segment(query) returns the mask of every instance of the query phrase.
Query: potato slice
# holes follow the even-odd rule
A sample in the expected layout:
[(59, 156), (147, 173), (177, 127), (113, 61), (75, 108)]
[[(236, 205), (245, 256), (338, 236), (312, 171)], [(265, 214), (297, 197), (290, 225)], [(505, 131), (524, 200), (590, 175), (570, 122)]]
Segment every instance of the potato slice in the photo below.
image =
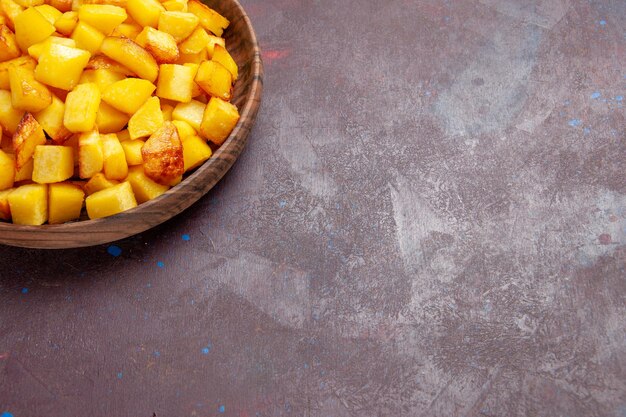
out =
[(159, 64), (164, 63), (172, 63), (178, 61), (179, 53), (176, 41), (170, 34), (158, 30), (151, 27), (146, 27), (136, 37), (135, 42), (151, 54)]
[(181, 53), (188, 54), (197, 54), (201, 52), (206, 47), (210, 40), (210, 35), (206, 32), (204, 28), (200, 27), (196, 27), (190, 35), (183, 41), (179, 45), (179, 49)]
[(72, 132), (87, 132), (94, 129), (101, 98), (100, 91), (95, 83), (87, 83), (76, 86), (67, 96), (64, 118), (64, 124), (67, 129)]
[(40, 56), (38, 64), (35, 70), (35, 78), (39, 81), (50, 86), (69, 91), (77, 85), (83, 70), (87, 64), (90, 56), (89, 52), (78, 48), (74, 48), (59, 44), (52, 43), (47, 51)]
[(188, 0), (188, 11), (198, 17), (202, 26), (217, 36), (222, 36), (223, 32), (229, 25), (229, 20), (199, 1), (195, 0)]
[(15, 35), (8, 26), (4, 25), (0, 25), (0, 62), (11, 60), (16, 58), (20, 56), (20, 50), (17, 44)]
[(101, 32), (106, 35), (110, 34), (113, 30), (115, 28), (127, 19), (127, 14), (124, 8), (108, 4), (83, 4), (78, 11), (78, 15), (80, 20), (89, 24)]
[(132, 40), (124, 38), (111, 37), (107, 37), (103, 42), (100, 49), (103, 54), (127, 67), (142, 78), (152, 82), (156, 80), (158, 73), (158, 65), (152, 55)]
[(45, 85), (35, 80), (34, 71), (23, 66), (10, 66), (8, 70), (11, 90), (11, 98), (13, 107), (19, 110), (24, 110), (30, 112), (38, 112), (44, 109), (52, 103), (52, 95)]
[(47, 3), (51, 6), (63, 13), (65, 13), (71, 11), (72, 4), (72, 0), (47, 0)]
[(107, 134), (105, 135), (101, 135), (101, 139), (104, 158), (103, 172), (107, 179), (114, 180), (121, 180), (125, 179), (128, 173), (128, 165), (126, 161), (124, 149), (122, 147), (116, 134)]
[(44, 16), (48, 22), (54, 25), (56, 20), (62, 16), (62, 12), (52, 6), (48, 4), (40, 4), (40, 5), (33, 7), (38, 11)]
[(33, 157), (34, 163), (32, 177), (33, 181), (40, 184), (61, 182), (72, 177), (74, 170), (73, 151), (71, 147), (51, 145), (37, 145)]
[(113, 83), (107, 87), (102, 94), (102, 98), (104, 101), (118, 110), (131, 115), (135, 113), (151, 95), (155, 90), (157, 86), (146, 80), (133, 78), (129, 78)]
[(127, 11), (134, 20), (142, 26), (150, 26), (156, 28), (158, 24), (159, 16), (165, 9), (157, 0), (127, 0)]
[(164, 64), (160, 66), (159, 77), (157, 83), (156, 95), (163, 98), (180, 102), (187, 103), (191, 101), (193, 93), (193, 88), (195, 84), (194, 80), (197, 70), (195, 64), (178, 65), (174, 64)]
[(206, 92), (212, 96), (221, 98), (226, 101), (230, 100), (232, 88), (232, 75), (222, 64), (212, 61), (205, 61), (199, 67), (194, 81)]
[(103, 173), (97, 173), (92, 176), (90, 180), (84, 185), (84, 189), (87, 195), (89, 195), (107, 188), (110, 188), (120, 183), (115, 180), (108, 180)]
[(104, 157), (102, 144), (99, 133), (95, 130), (90, 132), (86, 132), (80, 135), (78, 140), (79, 166), (79, 176), (84, 179), (91, 178), (98, 173), (102, 171), (104, 164)]
[(240, 116), (237, 109), (232, 103), (224, 101), (213, 96), (206, 107), (200, 129), (200, 133), (206, 138), (217, 145), (221, 145), (226, 140), (237, 123)]
[(76, 43), (73, 39), (51, 36), (42, 42), (32, 45), (28, 48), (28, 54), (33, 58), (38, 60), (43, 53), (48, 51), (52, 43), (55, 43), (71, 47), (76, 47)]
[(125, 127), (128, 122), (130, 117), (126, 114), (116, 109), (105, 102), (101, 101), (96, 120), (96, 126), (99, 132), (106, 134), (111, 133), (116, 133)]
[(33, 158), (30, 158), (24, 165), (15, 172), (15, 182), (26, 181), (32, 181), (32, 176), (34, 168), (34, 163)]
[(221, 64), (231, 73), (233, 82), (237, 80), (238, 76), (238, 67), (235, 61), (223, 45), (214, 44), (214, 50), (212, 56), (212, 61), (217, 62)]
[(188, 38), (199, 24), (199, 18), (193, 14), (179, 11), (165, 11), (160, 14), (158, 25), (158, 30), (168, 33), (178, 42), (180, 42)]
[(117, 62), (110, 58), (100, 55), (91, 58), (85, 68), (85, 70), (91, 70), (106, 69), (123, 75), (133, 77), (137, 75), (132, 71), (123, 65)]
[(166, 192), (170, 187), (167, 185), (160, 184), (154, 181), (145, 174), (143, 166), (134, 166), (130, 168), (127, 180), (131, 185), (136, 198), (140, 204), (155, 198)]
[(92, 56), (96, 54), (99, 50), (105, 37), (106, 36), (97, 29), (84, 21), (79, 21), (72, 34), (71, 37), (79, 48), (89, 51)]
[(0, 150), (0, 190), (5, 190), (13, 187), (15, 179), (15, 161), (13, 155), (10, 155)]
[(198, 167), (211, 157), (212, 153), (210, 146), (203, 139), (196, 135), (191, 135), (182, 140), (184, 163), (184, 168), (185, 172)]
[(55, 28), (40, 12), (33, 8), (28, 8), (21, 13), (16, 17), (14, 22), (15, 28), (15, 34), (17, 43), (22, 51), (26, 51), (28, 47), (36, 43), (43, 41), (55, 32)]
[(52, 95), (52, 101), (50, 105), (41, 111), (34, 114), (35, 119), (39, 122), (43, 129), (54, 142), (61, 144), (71, 136), (71, 132), (65, 128), (63, 122), (65, 110), (65, 103), (60, 99), (54, 95)]
[(7, 61), (0, 63), (0, 90), (10, 90), (10, 83), (9, 79), (8, 70), (9, 66), (23, 66), (33, 70), (35, 69), (37, 62), (32, 58), (28, 56), (20, 56), (20, 57)]
[(183, 140), (189, 136), (192, 136), (197, 135), (198, 132), (188, 123), (184, 121), (180, 120), (173, 120), (172, 122), (176, 127), (182, 142)]
[(146, 142), (142, 149), (143, 166), (145, 174), (154, 181), (163, 185), (170, 185), (179, 182), (184, 172), (184, 164), (182, 144), (178, 135), (178, 131), (172, 122), (165, 122)]
[(192, 100), (188, 103), (181, 103), (176, 106), (172, 114), (172, 118), (175, 120), (179, 120), (188, 123), (191, 127), (199, 132), (202, 121), (206, 106), (205, 104), (196, 100)]
[(41, 126), (33, 116), (32, 114), (27, 112), (22, 118), (12, 139), (16, 157), (16, 170), (18, 170), (24, 166), (32, 157), (35, 151), (36, 146), (45, 144), (46, 140), (44, 132)]
[(122, 23), (115, 28), (111, 34), (111, 36), (122, 37), (122, 36), (130, 39), (134, 41), (136, 40), (136, 38), (142, 30), (142, 27), (136, 24), (126, 23)]
[(48, 204), (49, 213), (48, 214), (48, 224), (59, 224), (78, 219), (80, 215), (85, 196), (84, 192), (80, 186), (70, 183), (49, 184), (48, 195), (49, 199)]
[(143, 162), (143, 158), (141, 152), (141, 150), (145, 142), (139, 138), (135, 140), (129, 140), (120, 142), (122, 147), (124, 150), (127, 162), (129, 166), (141, 165)]
[(0, 220), (4, 220), (11, 221), (11, 215), (9, 203), (8, 199), (8, 195), (15, 189), (11, 188), (6, 190), (0, 191)]
[(162, 4), (167, 11), (173, 11), (188, 12), (187, 1), (188, 0), (170, 0), (162, 2)]
[(62, 34), (66, 36), (70, 36), (76, 26), (78, 22), (78, 13), (74, 11), (66, 11), (60, 18), (55, 21), (54, 25), (57, 31)]
[(11, 30), (15, 31), (15, 20), (22, 12), (24, 8), (12, 0), (0, 0), (0, 8), (6, 17), (6, 21), (5, 23)]
[(88, 215), (90, 219), (106, 217), (128, 210), (137, 206), (137, 202), (134, 195), (132, 188), (129, 182), (125, 181), (112, 187), (96, 192), (87, 197), (85, 201)]
[(19, 187), (13, 190), (8, 196), (8, 200), (13, 223), (24, 225), (40, 225), (46, 222), (48, 217), (48, 184), (27, 184)]
[(158, 97), (152, 97), (144, 103), (130, 119), (128, 123), (128, 129), (131, 140), (152, 135), (164, 122), (163, 114), (161, 110), (160, 101)]

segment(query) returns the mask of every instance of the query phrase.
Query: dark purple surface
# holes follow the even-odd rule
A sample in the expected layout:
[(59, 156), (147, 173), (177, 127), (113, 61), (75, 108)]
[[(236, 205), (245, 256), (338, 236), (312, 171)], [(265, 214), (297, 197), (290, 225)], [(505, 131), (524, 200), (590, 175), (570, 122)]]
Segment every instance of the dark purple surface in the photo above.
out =
[(115, 244), (122, 252), (114, 257), (106, 247), (50, 252), (0, 247), (0, 409), (15, 416), (320, 416), (541, 416), (558, 417), (626, 416), (626, 102), (626, 3), (622, 0), (307, 1), (243, 0), (262, 44), (266, 69), (263, 105), (246, 151), (223, 181), (195, 206), (159, 228)]

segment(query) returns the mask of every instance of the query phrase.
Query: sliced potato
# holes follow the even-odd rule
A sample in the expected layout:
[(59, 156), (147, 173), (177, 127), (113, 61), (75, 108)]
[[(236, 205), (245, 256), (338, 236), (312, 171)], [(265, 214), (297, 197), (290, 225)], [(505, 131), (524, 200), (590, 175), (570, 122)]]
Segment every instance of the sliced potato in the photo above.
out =
[(150, 27), (146, 27), (136, 37), (135, 42), (151, 54), (159, 64), (166, 63), (172, 63), (177, 61), (179, 57), (179, 53), (176, 41), (173, 36), (165, 32)]
[(43, 129), (31, 113), (26, 112), (22, 118), (13, 137), (13, 147), (15, 151), (16, 159), (16, 170), (18, 170), (26, 164), (33, 156), (36, 146), (46, 144), (46, 139)]
[(184, 161), (182, 145), (175, 125), (171, 122), (165, 122), (145, 143), (142, 149), (143, 166), (145, 174), (154, 181), (163, 185), (171, 185), (179, 182), (184, 172)]
[(116, 61), (122, 64), (134, 72), (142, 78), (152, 82), (156, 80), (158, 73), (158, 67), (157, 63), (150, 53), (130, 39), (114, 37), (107, 37), (103, 42), (100, 49), (103, 54)]

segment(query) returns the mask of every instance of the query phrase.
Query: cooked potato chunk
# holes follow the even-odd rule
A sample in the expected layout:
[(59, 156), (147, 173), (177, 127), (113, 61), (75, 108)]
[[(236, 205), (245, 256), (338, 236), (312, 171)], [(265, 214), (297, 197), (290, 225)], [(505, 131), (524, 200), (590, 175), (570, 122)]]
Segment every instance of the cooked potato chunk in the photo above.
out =
[(156, 95), (163, 98), (180, 102), (187, 103), (192, 100), (193, 87), (195, 83), (194, 78), (198, 67), (193, 66), (170, 64), (164, 64), (160, 66), (159, 77), (157, 83)]
[(98, 29), (83, 21), (79, 21), (72, 34), (71, 37), (79, 48), (89, 51), (91, 55), (95, 55), (99, 50), (105, 37)]
[(111, 37), (107, 37), (103, 42), (100, 49), (103, 54), (127, 67), (142, 78), (152, 82), (156, 80), (158, 73), (158, 65), (152, 55), (132, 40), (124, 38)]
[(192, 100), (188, 103), (181, 103), (176, 106), (172, 114), (172, 118), (175, 120), (180, 120), (188, 123), (191, 127), (199, 132), (206, 106), (205, 104), (196, 100)]
[(176, 62), (179, 56), (179, 53), (176, 41), (170, 34), (150, 27), (146, 27), (136, 37), (135, 42), (142, 47), (152, 55), (158, 63), (171, 63)]
[(4, 90), (0, 90), (0, 125), (10, 134), (14, 134), (17, 129), (20, 122), (25, 112), (26, 111), (14, 109), (11, 102), (11, 92)]
[(73, 39), (63, 38), (64, 37), (51, 36), (42, 42), (32, 45), (28, 49), (28, 54), (33, 58), (38, 60), (43, 53), (48, 51), (52, 43), (55, 43), (71, 47), (76, 47), (76, 43)]
[(178, 132), (182, 142), (186, 137), (196, 135), (197, 131), (188, 123), (184, 121), (180, 120), (175, 120), (171, 122), (176, 126)]
[(143, 146), (145, 142), (140, 139), (135, 140), (129, 140), (120, 142), (122, 147), (124, 150), (127, 162), (129, 166), (141, 165), (143, 162), (141, 151)]
[[(58, 19), (54, 23), (56, 30), (60, 33), (66, 36), (70, 36), (76, 26), (78, 22), (78, 13), (74, 11), (70, 11), (68, 10)], [(50, 0), (48, 1), (54, 1)]]
[(168, 0), (162, 3), (162, 4), (167, 11), (176, 11), (187, 12), (188, 10), (187, 4), (187, 0)]
[(198, 17), (202, 26), (217, 36), (222, 36), (224, 30), (228, 27), (230, 21), (212, 9), (197, 0), (190, 0), (188, 3), (188, 11), (192, 13)]
[(52, 97), (52, 102), (48, 107), (39, 112), (34, 114), (35, 119), (39, 122), (45, 132), (49, 135), (52, 140), (58, 144), (62, 144), (71, 134), (71, 132), (65, 128), (63, 122), (65, 110), (65, 103), (53, 94)]
[(78, 84), (82, 72), (89, 60), (90, 53), (78, 48), (74, 48), (63, 45), (52, 43), (47, 51), (40, 56), (35, 72), (35, 78), (42, 83), (68, 91)]
[(15, 189), (11, 188), (6, 190), (0, 191), (0, 220), (11, 220), (11, 215), (9, 203), (8, 199), (8, 195)]
[(212, 96), (220, 98), (227, 101), (231, 99), (232, 81), (232, 75), (222, 64), (212, 61), (205, 61), (199, 66), (195, 79), (196, 83), (206, 92)]
[(142, 203), (153, 199), (166, 192), (170, 187), (167, 185), (160, 184), (154, 181), (145, 174), (143, 166), (134, 166), (129, 169), (127, 181), (131, 184), (134, 193), (138, 203)]
[(207, 47), (210, 40), (210, 35), (201, 27), (196, 27), (193, 31), (184, 41), (179, 44), (179, 49), (181, 53), (188, 54), (197, 54)]
[(46, 146), (40, 145), (36, 146), (33, 158), (34, 164), (32, 176), (33, 181), (39, 184), (60, 182), (70, 178), (74, 172), (73, 151), (71, 147), (50, 145)]
[(101, 98), (116, 109), (128, 114), (134, 114), (152, 94), (157, 86), (146, 80), (132, 78), (128, 78), (114, 83), (108, 86), (104, 91)]
[(92, 69), (83, 71), (79, 83), (93, 82), (97, 84), (102, 94), (107, 87), (115, 82), (120, 81), (126, 78), (124, 75), (111, 69)]
[(164, 7), (156, 0), (128, 0), (127, 7), (128, 12), (136, 22), (143, 26), (150, 26), (156, 28), (158, 24), (159, 17), (161, 12), (165, 11)]
[(198, 17), (193, 14), (179, 11), (166, 11), (161, 13), (158, 23), (158, 29), (169, 34), (179, 43), (189, 37), (198, 25), (199, 21)]
[(100, 91), (95, 83), (87, 83), (76, 86), (67, 96), (64, 118), (64, 124), (69, 131), (74, 132), (86, 132), (94, 129), (101, 98)]
[(96, 131), (92, 131), (81, 134), (78, 140), (79, 166), (79, 177), (85, 179), (90, 178), (102, 171), (104, 164), (104, 157), (102, 144), (99, 133)]
[(30, 158), (23, 166), (16, 170), (15, 177), (15, 182), (26, 181), (31, 181), (34, 167), (34, 163), (33, 158)]
[(89, 24), (105, 35), (110, 34), (113, 30), (115, 28), (127, 19), (127, 14), (124, 8), (108, 4), (83, 4), (78, 11), (78, 16), (80, 20)]
[(40, 4), (40, 5), (33, 7), (38, 11), (44, 16), (48, 22), (54, 25), (55, 21), (62, 16), (62, 12), (52, 6), (48, 4)]
[(221, 145), (231, 133), (240, 117), (237, 108), (231, 103), (227, 102), (213, 96), (206, 107), (200, 128), (200, 132), (203, 136), (217, 145)]
[(13, 147), (15, 151), (16, 159), (16, 170), (21, 169), (32, 157), (35, 151), (36, 146), (45, 144), (46, 140), (44, 132), (41, 126), (36, 120), (31, 113), (25, 113), (21, 120), (13, 137)]
[(30, 112), (37, 112), (42, 110), (52, 103), (52, 95), (45, 85), (35, 80), (33, 71), (23, 66), (10, 66), (8, 71), (11, 90), (11, 98), (13, 107), (19, 110), (24, 110)]
[(9, 27), (5, 25), (0, 25), (0, 62), (14, 59), (20, 56), (20, 50), (17, 44), (15, 35), (14, 34)]
[(77, 185), (69, 183), (58, 183), (56, 184), (50, 184), (48, 190), (49, 198), (48, 209), (49, 207), (48, 224), (59, 224), (78, 219), (80, 215), (85, 195), (84, 191)]
[(123, 180), (128, 175), (128, 165), (126, 161), (124, 149), (122, 147), (116, 134), (108, 134), (104, 135), (101, 135), (101, 139), (104, 158), (103, 172), (107, 179), (114, 180)]
[(175, 125), (170, 122), (165, 122), (146, 142), (142, 149), (142, 156), (144, 163), (144, 171), (146, 175), (156, 182), (163, 185), (171, 185), (180, 181), (181, 176), (184, 172), (184, 162), (182, 145)]
[(211, 157), (212, 153), (211, 149), (205, 140), (196, 135), (191, 135), (182, 140), (184, 163), (184, 168), (185, 172), (198, 167)]
[(0, 150), (0, 191), (13, 187), (15, 179), (15, 162), (14, 157)]
[(102, 55), (98, 55), (91, 58), (85, 68), (87, 70), (91, 70), (106, 69), (123, 75), (133, 77), (137, 75), (125, 66), (110, 58)]
[(23, 10), (22, 6), (21, 6), (12, 0), (0, 0), (0, 8), (6, 17), (6, 24), (11, 30), (15, 31), (15, 20), (19, 14), (21, 14)]
[(107, 179), (103, 173), (97, 173), (84, 185), (84, 189), (87, 195), (90, 195), (101, 190), (112, 187), (120, 183), (115, 180), (111, 180)]
[(0, 90), (10, 90), (10, 85), (8, 70), (9, 66), (23, 66), (33, 70), (35, 69), (37, 62), (29, 56), (20, 56), (20, 57), (7, 61), (0, 63)]
[(87, 197), (85, 201), (88, 215), (90, 219), (106, 217), (128, 210), (137, 206), (137, 202), (133, 193), (132, 187), (129, 182), (125, 181), (117, 185), (94, 193)]
[(124, 128), (129, 121), (129, 117), (126, 113), (121, 112), (103, 101), (101, 101), (96, 120), (96, 126), (99, 132), (104, 134), (117, 132)]
[(130, 39), (134, 41), (136, 40), (136, 38), (142, 30), (142, 27), (136, 24), (122, 23), (115, 28), (111, 34), (111, 36), (122, 37), (122, 36)]
[(13, 190), (8, 196), (8, 200), (13, 223), (24, 225), (41, 225), (47, 221), (48, 213), (48, 188), (47, 184), (30, 184), (23, 185)]
[(152, 135), (164, 122), (163, 114), (160, 105), (160, 101), (158, 97), (152, 97), (144, 103), (130, 119), (128, 123), (128, 129), (131, 140)]
[(233, 81), (236, 81), (238, 77), (238, 67), (236, 63), (225, 47), (221, 45), (215, 44), (214, 49), (212, 56), (212, 61), (217, 62), (221, 64), (231, 73)]
[(34, 8), (28, 8), (18, 15), (17, 16), (14, 21), (16, 41), (22, 51), (26, 51), (29, 46), (44, 40), (55, 32), (55, 28), (39, 11)]

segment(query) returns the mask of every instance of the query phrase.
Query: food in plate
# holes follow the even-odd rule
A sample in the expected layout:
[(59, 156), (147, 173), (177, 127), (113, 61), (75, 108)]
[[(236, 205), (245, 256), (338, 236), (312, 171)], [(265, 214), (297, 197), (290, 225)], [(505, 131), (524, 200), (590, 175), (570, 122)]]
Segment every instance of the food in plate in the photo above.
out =
[(229, 20), (197, 0), (0, 0), (0, 220), (26, 225), (57, 224), (80, 219), (83, 212), (91, 219), (114, 215), (157, 197), (183, 180), (184, 175), (210, 159), (214, 150), (227, 139), (239, 119), (238, 109), (230, 101), (239, 70), (222, 35), (229, 25)]

